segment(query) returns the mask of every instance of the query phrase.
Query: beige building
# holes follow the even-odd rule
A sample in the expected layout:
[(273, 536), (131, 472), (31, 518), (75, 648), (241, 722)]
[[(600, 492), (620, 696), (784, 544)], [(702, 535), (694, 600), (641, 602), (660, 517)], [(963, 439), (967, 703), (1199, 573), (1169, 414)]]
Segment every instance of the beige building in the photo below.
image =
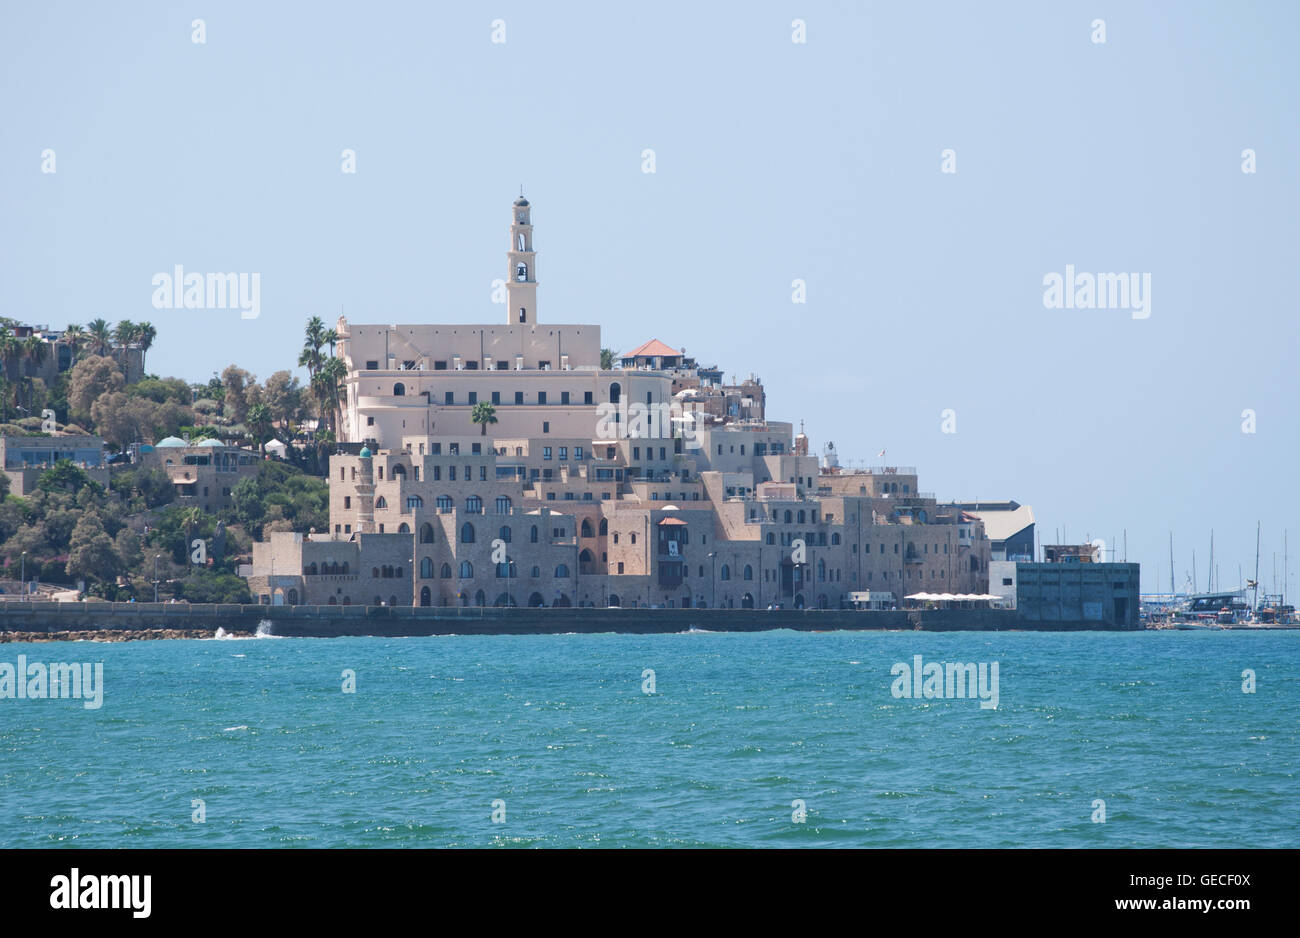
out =
[[(979, 520), (919, 492), (916, 470), (897, 466), (848, 472), (808, 454), (808, 438), (789, 423), (767, 420), (765, 392), (756, 378), (726, 386), (717, 367), (701, 369), (681, 351), (654, 339), (625, 357), (621, 368), (601, 370), (599, 326), (546, 324), (538, 319), (536, 265), (529, 203), (521, 197), (511, 208), (507, 323), (499, 325), (354, 325), (340, 319), (338, 354), (348, 363), (344, 439), (364, 447), (330, 458), (330, 531), (275, 535), (255, 548), (249, 587), (263, 602), (365, 604), (734, 607), (841, 607), (855, 591), (900, 601), (911, 592), (987, 592), (989, 544)], [(498, 422), (479, 427), (469, 418), (476, 404), (491, 403)]]
[(140, 446), (139, 461), (140, 466), (160, 468), (166, 472), (175, 487), (176, 502), (183, 507), (198, 506), (208, 513), (232, 506), (232, 489), (242, 478), (257, 476), (261, 462), (256, 453), (223, 443), (215, 439), (205, 439), (191, 443), (175, 437), (167, 437), (152, 446)]

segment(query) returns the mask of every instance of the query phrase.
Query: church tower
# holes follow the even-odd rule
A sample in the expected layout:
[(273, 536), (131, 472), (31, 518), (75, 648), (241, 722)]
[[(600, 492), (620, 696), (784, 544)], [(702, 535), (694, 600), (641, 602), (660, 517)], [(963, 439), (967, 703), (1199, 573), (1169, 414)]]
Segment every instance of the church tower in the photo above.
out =
[(512, 324), (529, 324), (537, 322), (536, 305), (536, 256), (533, 244), (533, 230), (530, 219), (530, 203), (521, 195), (512, 206), (511, 244), (508, 254), (507, 300), (508, 304), (508, 322)]

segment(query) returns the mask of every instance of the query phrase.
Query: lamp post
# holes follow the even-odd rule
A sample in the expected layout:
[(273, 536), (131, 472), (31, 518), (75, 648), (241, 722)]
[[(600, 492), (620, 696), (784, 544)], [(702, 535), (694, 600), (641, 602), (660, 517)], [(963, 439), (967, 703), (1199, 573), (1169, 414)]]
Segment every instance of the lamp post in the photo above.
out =
[(22, 551), (21, 570), (21, 593), (25, 599), (26, 594), (25, 563), (26, 551)]
[(160, 555), (156, 554), (154, 560), (154, 574), (153, 578), (154, 592), (154, 601), (156, 604), (159, 600), (158, 595), (158, 589), (159, 583), (157, 569), (157, 565)]
[(711, 561), (711, 604), (713, 608), (717, 608), (716, 579), (716, 560), (717, 552), (709, 552), (708, 556)]

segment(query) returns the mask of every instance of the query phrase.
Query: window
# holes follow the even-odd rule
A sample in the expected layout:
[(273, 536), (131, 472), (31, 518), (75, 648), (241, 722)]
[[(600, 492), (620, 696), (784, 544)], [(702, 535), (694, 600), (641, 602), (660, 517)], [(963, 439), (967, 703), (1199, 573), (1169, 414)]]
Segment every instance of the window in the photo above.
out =
[(394, 384), (393, 389), (393, 396), (405, 396), (405, 386), (399, 382)]
[(475, 543), (475, 529), (471, 523), (467, 522), (462, 525), (460, 535), (461, 543)]
[(539, 539), (539, 531), (537, 525), (532, 525), (530, 531), (530, 543), (537, 543)]
[(366, 370), (378, 370), (379, 366), (378, 360), (366, 360)]
[(582, 461), (584, 458), (584, 448), (581, 446), (574, 446), (574, 461)]
[(454, 405), (454, 392), (450, 391), (446, 391), (444, 395), (444, 401), (445, 405)]
[(498, 405), (501, 403), (500, 398), (500, 391), (492, 391), (491, 394), (491, 403), (494, 405)]
[(473, 405), (477, 404), (477, 392), (471, 391), (468, 394), (468, 404)]
[(501, 514), (507, 514), (511, 513), (512, 504), (511, 499), (507, 496), (502, 495), (496, 498), (496, 513)]
[(522, 405), (524, 402), (524, 392), (520, 391), (516, 391), (514, 395), (514, 401), (516, 405)]
[(374, 507), (377, 509), (384, 509), (388, 508), (385, 496), (377, 496)]
[(472, 564), (468, 561), (462, 561), (459, 568), (459, 576), (463, 579), (469, 579), (473, 577), (473, 569)]
[(351, 509), (351, 496), (344, 496), (344, 509)]
[(426, 557), (421, 559), (420, 566), (420, 577), (424, 579), (429, 579), (433, 578), (434, 572), (434, 566), (431, 558)]
[(565, 445), (558, 448), (558, 459), (562, 461), (567, 460), (568, 456), (568, 449)]
[(584, 394), (584, 404), (589, 405), (593, 403), (593, 392), (587, 390)]
[(542, 427), (543, 425), (543, 433), (549, 433), (549, 421), (544, 421)]
[(555, 578), (567, 578), (569, 575), (569, 570), (566, 564), (558, 564), (555, 570)]
[(545, 405), (547, 402), (547, 392), (543, 391), (538, 391), (538, 405)]
[(508, 525), (499, 527), (499, 538), (504, 542), (509, 544), (512, 540), (512, 528)]
[(481, 497), (477, 495), (473, 495), (466, 498), (466, 512), (475, 514), (482, 513), (483, 506)]
[(421, 496), (417, 495), (412, 495), (407, 497), (406, 502), (406, 507), (409, 509), (423, 508), (423, 501)]
[(552, 448), (549, 446), (545, 446), (543, 449), (543, 460), (552, 460)]

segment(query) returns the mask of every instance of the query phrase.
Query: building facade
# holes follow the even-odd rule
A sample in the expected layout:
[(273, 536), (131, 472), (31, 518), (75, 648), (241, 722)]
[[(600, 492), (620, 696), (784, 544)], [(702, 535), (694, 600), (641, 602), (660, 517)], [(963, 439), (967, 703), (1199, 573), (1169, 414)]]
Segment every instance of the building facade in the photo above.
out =
[[(991, 548), (980, 519), (920, 492), (915, 469), (885, 466), (849, 472), (809, 454), (807, 437), (790, 423), (768, 420), (765, 392), (757, 378), (726, 385), (717, 366), (701, 368), (681, 351), (653, 340), (624, 358), (622, 368), (601, 369), (599, 326), (546, 324), (538, 317), (536, 260), (530, 204), (522, 197), (511, 207), (506, 323), (491, 325), (358, 325), (339, 319), (337, 352), (348, 368), (342, 438), (363, 448), (330, 458), (330, 531), (280, 534), (255, 547), (248, 583), (261, 602), (358, 604), (607, 606), (836, 608), (851, 604), (851, 592), (901, 598), (916, 591), (986, 592)], [(474, 423), (478, 404), (491, 404), (495, 422)]]

